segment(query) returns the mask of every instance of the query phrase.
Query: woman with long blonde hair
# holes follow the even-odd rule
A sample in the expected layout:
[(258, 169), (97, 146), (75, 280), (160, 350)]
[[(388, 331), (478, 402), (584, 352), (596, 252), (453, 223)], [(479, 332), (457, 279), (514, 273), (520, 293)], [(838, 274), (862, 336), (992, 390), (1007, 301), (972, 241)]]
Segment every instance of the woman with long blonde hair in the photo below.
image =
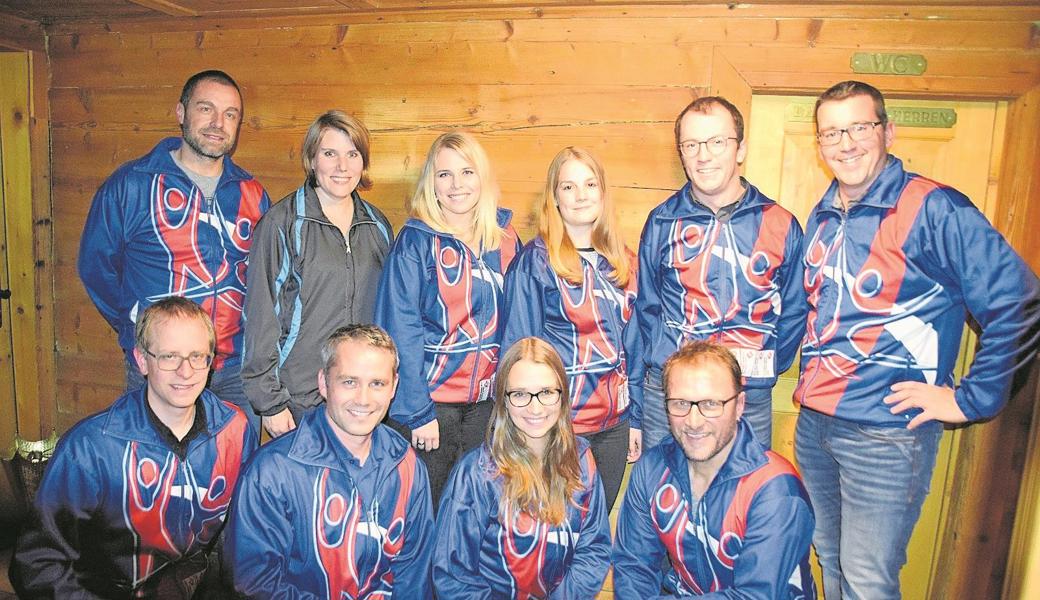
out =
[(390, 410), (390, 424), (409, 440), (428, 467), (434, 507), (453, 464), (463, 452), (480, 444), (491, 412), (491, 388), (499, 350), (498, 317), (503, 274), (521, 244), (510, 224), (511, 212), (498, 207), (498, 191), (485, 151), (471, 135), (461, 132), (449, 132), (438, 137), (430, 148), (410, 204), (410, 215), (390, 252), (380, 281), (376, 304), (376, 323), (389, 332), (400, 350), (400, 383)]
[(452, 473), (439, 506), (433, 576), (434, 586), (439, 600), (480, 598), (545, 599), (550, 597), (583, 600), (596, 598), (608, 570), (611, 538), (601, 483), (588, 443), (574, 435), (571, 424), (567, 377), (559, 354), (545, 341), (532, 337), (519, 340), (502, 355), (495, 385), (495, 404), (485, 443), (463, 456)]
[(575, 432), (587, 438), (603, 478), (608, 510), (612, 509), (623, 478), (626, 461), (636, 461), (640, 452), (639, 430), (629, 428), (627, 361), (639, 343), (638, 328), (630, 323), (636, 292), (636, 257), (622, 242), (612, 199), (608, 191), (603, 168), (591, 153), (578, 147), (566, 147), (557, 154), (550, 165), (539, 212), (539, 236), (525, 246), (506, 274), (503, 310), (503, 348), (526, 336), (538, 336), (551, 343), (564, 361), (571, 396), (570, 403)]

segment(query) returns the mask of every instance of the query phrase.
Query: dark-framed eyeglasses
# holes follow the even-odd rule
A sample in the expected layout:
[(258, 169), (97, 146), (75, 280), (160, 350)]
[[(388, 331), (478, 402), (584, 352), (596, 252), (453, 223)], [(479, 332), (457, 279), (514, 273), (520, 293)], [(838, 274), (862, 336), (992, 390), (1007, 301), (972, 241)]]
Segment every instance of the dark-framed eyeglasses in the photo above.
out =
[(842, 135), (847, 133), (850, 139), (854, 141), (862, 141), (870, 138), (873, 133), (874, 128), (882, 124), (882, 120), (872, 122), (859, 122), (853, 123), (846, 128), (840, 129), (830, 129), (818, 132), (816, 137), (820, 146), (832, 146), (840, 143)]
[(708, 399), (697, 401), (693, 401), (676, 398), (666, 398), (665, 401), (668, 414), (675, 417), (686, 417), (695, 406), (704, 418), (716, 418), (722, 415), (725, 409), (726, 404), (733, 401), (742, 393), (738, 392), (732, 396), (723, 400)]
[(522, 390), (512, 390), (505, 392), (505, 396), (511, 405), (517, 408), (527, 407), (535, 398), (544, 406), (552, 406), (558, 403), (561, 398), (562, 391), (557, 388), (549, 388), (534, 392), (530, 392)]
[(175, 353), (170, 353), (156, 354), (146, 349), (143, 349), (145, 353), (155, 359), (157, 365), (160, 370), (169, 371), (177, 371), (186, 359), (193, 369), (198, 370), (208, 369), (212, 363), (213, 357), (211, 354), (194, 352), (187, 356), (183, 356)]
[(739, 141), (737, 137), (715, 136), (703, 141), (687, 140), (679, 142), (679, 149), (682, 155), (688, 157), (695, 157), (699, 152), (699, 147), (703, 144), (710, 154), (716, 156), (720, 156), (725, 152), (730, 140)]

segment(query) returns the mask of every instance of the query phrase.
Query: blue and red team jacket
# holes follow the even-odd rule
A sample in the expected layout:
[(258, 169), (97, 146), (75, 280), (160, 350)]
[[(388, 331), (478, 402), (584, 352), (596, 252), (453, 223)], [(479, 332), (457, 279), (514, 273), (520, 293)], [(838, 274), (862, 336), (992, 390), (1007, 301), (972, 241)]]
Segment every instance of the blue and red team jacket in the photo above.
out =
[(190, 442), (183, 462), (163, 440), (149, 419), (144, 387), (122, 395), (109, 408), (78, 423), (62, 437), (45, 472), (35, 500), (35, 520), (21, 536), (14, 559), (21, 595), (34, 598), (128, 598), (174, 562), (206, 550), (221, 530), (243, 463), (259, 443), (242, 410), (219, 399), (207, 390), (200, 395), (206, 415), (206, 430)]
[(134, 328), (137, 315), (152, 304), (168, 296), (184, 296), (201, 305), (213, 320), (217, 340), (214, 369), (240, 365), (243, 339), (242, 311), (246, 287), (246, 266), (254, 228), (271, 203), (267, 193), (253, 177), (224, 156), (223, 171), (212, 203), (207, 200), (169, 155), (181, 145), (181, 138), (165, 138), (148, 154), (119, 167), (96, 192), (84, 228), (78, 259), (78, 270), (84, 286), (97, 309), (118, 334), (119, 343), (129, 361), (135, 344)]
[(380, 424), (372, 433), (370, 454), (361, 467), (332, 431), (324, 404), (306, 414), (297, 428), (260, 448), (243, 472), (230, 517), (225, 539), (224, 561), (231, 573), (236, 593), (248, 598), (384, 600), (390, 598), (432, 599), (429, 577), (430, 558), (433, 550), (433, 516), (427, 471), (407, 442), (390, 428)]
[(659, 370), (667, 358), (688, 340), (712, 340), (729, 348), (737, 358), (749, 388), (772, 388), (778, 375), (791, 366), (803, 334), (806, 310), (802, 280), (801, 246), (802, 230), (794, 216), (743, 179), (747, 192), (728, 219), (719, 220), (709, 209), (693, 200), (690, 182), (649, 214), (640, 240), (638, 296), (635, 309), (642, 336), (643, 360), (632, 360), (628, 377), (641, 385), (632, 385), (633, 427), (641, 425), (642, 381), (647, 369)]
[(485, 444), (464, 454), (455, 466), (443, 493), (437, 515), (437, 536), (432, 577), (438, 600), (574, 600), (595, 598), (601, 589), (609, 567), (611, 535), (600, 478), (587, 441), (578, 437), (578, 448), (584, 489), (575, 495), (563, 523), (555, 527), (522, 512), (505, 519), (499, 512), (503, 480)]
[(956, 403), (970, 421), (992, 417), (1005, 405), (1013, 372), (1031, 361), (1040, 342), (1040, 284), (1036, 276), (964, 194), (903, 169), (902, 161), (892, 156), (865, 196), (845, 211), (835, 204), (838, 185), (835, 181), (808, 217), (804, 250), (804, 285), (810, 309), (795, 400), (810, 409), (855, 422), (879, 426), (903, 427), (919, 410), (894, 415), (882, 400), (895, 382), (912, 381), (952, 387), (954, 370), (967, 309), (982, 331), (972, 367), (955, 391)]
[(505, 351), (521, 338), (535, 336), (549, 342), (562, 358), (568, 376), (574, 431), (579, 434), (603, 431), (618, 424), (627, 415), (629, 387), (626, 366), (628, 356), (640, 356), (633, 348), (640, 340), (638, 328), (630, 320), (636, 295), (637, 274), (635, 255), (628, 253), (631, 271), (628, 285), (622, 290), (610, 279), (612, 266), (601, 255), (595, 265), (582, 257), (583, 283), (575, 286), (557, 275), (550, 265), (544, 239), (538, 237), (527, 244), (512, 263), (505, 277), (501, 347)]
[[(811, 600), (817, 597), (808, 557), (815, 521), (808, 495), (794, 467), (780, 455), (764, 449), (752, 436), (750, 426), (741, 418), (730, 454), (700, 500), (693, 497), (687, 459), (681, 447), (671, 435), (655, 448), (646, 451), (634, 467), (619, 514), (613, 556), (615, 594), (618, 598), (647, 600), (695, 597), (706, 599), (740, 598), (768, 600)], [(662, 560), (667, 559), (668, 567), (662, 570)]]
[(385, 262), (376, 301), (375, 322), (392, 336), (400, 355), (399, 384), (389, 411), (391, 418), (413, 430), (436, 419), (433, 402), (460, 404), (490, 399), (499, 351), (499, 306), (502, 295), (503, 274), (520, 247), (519, 237), (509, 224), (511, 211), (498, 209), (498, 224), (506, 231), (499, 249), (477, 255), (453, 235), (436, 231), (418, 219), (409, 219), (402, 228)]

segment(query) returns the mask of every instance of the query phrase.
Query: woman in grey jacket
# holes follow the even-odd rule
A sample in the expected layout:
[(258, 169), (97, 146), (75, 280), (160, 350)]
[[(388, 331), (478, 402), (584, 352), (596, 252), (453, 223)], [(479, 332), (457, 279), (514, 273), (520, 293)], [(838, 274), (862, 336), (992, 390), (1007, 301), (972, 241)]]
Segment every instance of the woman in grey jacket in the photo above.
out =
[(311, 124), (305, 136), (301, 153), (306, 183), (273, 206), (258, 223), (251, 248), (247, 277), (245, 344), (242, 374), (244, 389), (255, 411), (262, 416), (263, 426), (274, 438), (294, 428), (302, 414), (322, 402), (317, 385), (321, 343), (334, 329), (350, 323), (372, 323), (377, 284), (394, 234), (388, 221), (380, 211), (360, 197), (356, 189), (369, 189), (369, 131), (359, 120), (334, 109), (321, 115)]

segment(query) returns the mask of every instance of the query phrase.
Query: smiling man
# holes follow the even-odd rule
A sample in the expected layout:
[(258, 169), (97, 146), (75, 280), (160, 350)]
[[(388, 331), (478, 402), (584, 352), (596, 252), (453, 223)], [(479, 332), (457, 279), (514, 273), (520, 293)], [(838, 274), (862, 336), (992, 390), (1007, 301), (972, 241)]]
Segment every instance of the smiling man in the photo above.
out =
[[(850, 80), (831, 87), (817, 101), (815, 114), (820, 155), (836, 177), (808, 219), (804, 246), (805, 286), (810, 306), (806, 336), (801, 351), (801, 377), (794, 398), (801, 406), (796, 433), (797, 457), (818, 519), (814, 542), (823, 572), (825, 596), (831, 598), (900, 598), (899, 573), (906, 560), (906, 548), (928, 490), (944, 423), (962, 423), (994, 417), (1007, 401), (1015, 372), (1031, 362), (1040, 339), (1040, 285), (1035, 275), (964, 194), (904, 169), (901, 161), (888, 153), (895, 139), (896, 126), (888, 120), (883, 95), (869, 84)], [(967, 312), (980, 327), (979, 345), (971, 368), (955, 388), (953, 373)]]
[(643, 447), (650, 448), (667, 435), (660, 369), (666, 357), (689, 340), (711, 340), (728, 347), (736, 356), (747, 379), (745, 416), (759, 442), (771, 446), (771, 394), (778, 375), (791, 365), (804, 329), (805, 304), (801, 286), (801, 264), (798, 257), (803, 230), (793, 216), (740, 176), (740, 166), (747, 154), (742, 114), (722, 97), (702, 97), (683, 109), (675, 123), (675, 142), (689, 182), (650, 213), (640, 239), (638, 290), (634, 313), (647, 353), (630, 361), (629, 379), (642, 384), (631, 386), (632, 428), (642, 432)]
[(221, 399), (233, 402), (246, 412), (255, 431), (260, 424), (244, 394), (240, 377), (242, 341), (242, 309), (246, 287), (245, 272), (254, 227), (270, 203), (267, 193), (251, 175), (234, 164), (228, 155), (235, 146), (243, 113), (241, 96), (237, 84), (226, 73), (211, 70), (198, 73), (187, 80), (175, 109), (182, 136), (163, 139), (149, 154), (121, 166), (102, 184), (95, 195), (82, 234), (77, 269), (90, 298), (115, 331), (126, 358), (126, 387), (128, 391), (145, 385), (133, 358), (135, 321), (151, 303), (170, 296), (183, 296), (204, 307), (217, 334), (211, 388)]
[(646, 453), (633, 469), (619, 516), (613, 557), (615, 593), (620, 598), (658, 599), (696, 596), (788, 600), (816, 598), (809, 565), (809, 549), (813, 528), (813, 515), (807, 495), (794, 468), (783, 457), (765, 449), (753, 439), (748, 423), (742, 418), (746, 404), (739, 363), (727, 349), (711, 341), (690, 342), (667, 359), (662, 368), (671, 437)]
[(245, 415), (231, 404), (220, 401), (204, 388), (214, 352), (214, 333), (209, 317), (197, 304), (178, 296), (154, 303), (138, 318), (133, 358), (147, 385), (126, 393), (104, 411), (81, 421), (63, 436), (48, 467), (35, 500), (35, 518), (20, 539), (12, 566), (12, 578), (20, 598), (190, 598), (206, 570), (243, 462), (257, 444), (256, 434), (250, 429)]
[(425, 599), (431, 596), (428, 573), (432, 551), (433, 520), (427, 471), (407, 441), (381, 422), (397, 389), (398, 354), (392, 339), (380, 328), (369, 325), (350, 325), (337, 329), (322, 346), (323, 367), (318, 373), (318, 389), (326, 402), (304, 415), (297, 427), (261, 448), (246, 469), (230, 517), (226, 556), (237, 593), (250, 598), (391, 598)]

